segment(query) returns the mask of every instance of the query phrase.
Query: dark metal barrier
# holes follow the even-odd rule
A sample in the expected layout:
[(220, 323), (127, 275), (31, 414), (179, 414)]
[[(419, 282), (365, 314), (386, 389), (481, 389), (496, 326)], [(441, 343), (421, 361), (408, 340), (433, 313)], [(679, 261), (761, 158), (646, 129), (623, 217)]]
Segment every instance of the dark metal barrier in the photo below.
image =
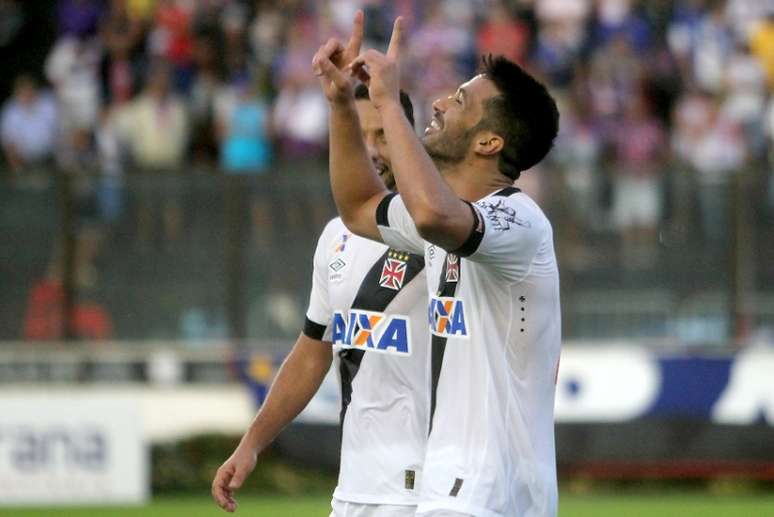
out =
[[(128, 174), (122, 177), (64, 175), (48, 171), (27, 174), (14, 181), (0, 181), (0, 341), (113, 340), (119, 341), (180, 340), (195, 348), (213, 340), (226, 340), (237, 346), (271, 339), (291, 343), (301, 327), (311, 281), (311, 259), (320, 231), (335, 213), (324, 163), (284, 164), (261, 176), (226, 175), (209, 170), (172, 174)], [(534, 176), (542, 185), (520, 185), (535, 195), (552, 220), (562, 276), (563, 329), (566, 339), (647, 339), (654, 343), (723, 347), (774, 335), (774, 227), (761, 172), (740, 174), (727, 189), (731, 211), (725, 239), (719, 242), (704, 238), (696, 213), (682, 207), (696, 206), (690, 187), (665, 192), (673, 209), (667, 210), (647, 261), (627, 261), (622, 239), (602, 205), (595, 208), (595, 218), (578, 207), (561, 169), (546, 169)]]

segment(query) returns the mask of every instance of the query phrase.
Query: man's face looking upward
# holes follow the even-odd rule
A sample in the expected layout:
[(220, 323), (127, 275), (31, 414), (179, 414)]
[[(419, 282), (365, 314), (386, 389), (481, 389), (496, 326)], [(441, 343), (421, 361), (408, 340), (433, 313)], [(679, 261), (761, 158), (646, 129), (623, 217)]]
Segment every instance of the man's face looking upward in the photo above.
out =
[(425, 130), (422, 142), (431, 158), (437, 161), (455, 164), (461, 162), (472, 150), (472, 142), (477, 132), (477, 126), (485, 113), (485, 101), (500, 94), (494, 84), (483, 75), (479, 75), (461, 85), (453, 94), (446, 97), (437, 99), (432, 105), (434, 114), (428, 126)]

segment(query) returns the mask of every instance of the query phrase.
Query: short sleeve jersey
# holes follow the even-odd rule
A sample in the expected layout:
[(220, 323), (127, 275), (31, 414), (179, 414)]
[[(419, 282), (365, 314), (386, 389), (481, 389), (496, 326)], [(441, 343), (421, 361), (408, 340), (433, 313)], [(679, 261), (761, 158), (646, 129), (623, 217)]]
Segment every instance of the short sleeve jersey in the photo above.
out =
[(428, 329), (426, 323), (426, 283), (423, 257), (398, 250), (351, 234), (337, 217), (329, 223), (319, 239), (314, 259), (313, 284), (304, 332), (310, 337), (331, 342), (334, 347), (334, 367), (341, 383), (342, 395), (341, 425), (342, 429), (341, 465), (334, 498), (355, 503), (416, 505), (429, 425), (429, 364)]
[(431, 430), (427, 447), (419, 512), (447, 510), (484, 517), (555, 517), (557, 502), (553, 408), (561, 335), (558, 269), (554, 251), (552, 229), (541, 209), (525, 194), (510, 186), (471, 204), (475, 222), (469, 240), (453, 254), (421, 239), (400, 196), (386, 196), (377, 210), (377, 225), (385, 243), (425, 253), (429, 303), (427, 318), (431, 333)]

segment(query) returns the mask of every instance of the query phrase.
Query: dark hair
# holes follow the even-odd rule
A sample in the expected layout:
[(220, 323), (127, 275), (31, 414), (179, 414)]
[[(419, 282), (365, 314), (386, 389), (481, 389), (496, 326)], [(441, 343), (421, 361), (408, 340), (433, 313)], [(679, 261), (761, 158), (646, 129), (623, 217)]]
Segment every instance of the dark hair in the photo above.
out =
[[(407, 93), (400, 89), (400, 102), (406, 117), (409, 121), (412, 127), (414, 127), (414, 120), (413, 105)], [(368, 89), (366, 85), (360, 82), (355, 88), (354, 93), (354, 98), (357, 100), (370, 100)]]
[(476, 129), (488, 129), (504, 137), (504, 146), (499, 156), (498, 168), (507, 177), (517, 179), (521, 172), (530, 168), (542, 160), (551, 149), (558, 130), (559, 113), (555, 102), (544, 85), (539, 82), (516, 64), (501, 56), (493, 57), (491, 54), (483, 57), (484, 75), (493, 82), (500, 94), (485, 101), (484, 114)]

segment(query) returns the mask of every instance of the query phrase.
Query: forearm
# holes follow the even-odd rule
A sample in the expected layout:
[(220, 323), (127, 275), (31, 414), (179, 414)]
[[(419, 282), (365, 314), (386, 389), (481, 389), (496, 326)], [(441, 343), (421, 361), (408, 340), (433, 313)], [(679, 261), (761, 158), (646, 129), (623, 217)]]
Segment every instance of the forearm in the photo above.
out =
[(397, 186), (402, 198), (420, 233), (426, 239), (447, 249), (453, 248), (460, 244), (457, 232), (449, 232), (448, 225), (461, 217), (467, 217), (469, 210), (444, 180), (411, 126), (406, 119), (398, 103), (390, 103), (380, 109)]
[(329, 369), (332, 357), (330, 345), (301, 335), (290, 354), (283, 363), (274, 380), (266, 399), (242, 440), (242, 444), (260, 452), (278, 435), (280, 431), (300, 413), (315, 394)]
[(373, 213), (366, 209), (375, 197), (381, 198), (387, 191), (371, 162), (361, 133), (359, 120), (353, 100), (346, 103), (332, 103), (330, 111), (330, 173), (332, 192), (340, 215), (347, 227), (372, 225)]

